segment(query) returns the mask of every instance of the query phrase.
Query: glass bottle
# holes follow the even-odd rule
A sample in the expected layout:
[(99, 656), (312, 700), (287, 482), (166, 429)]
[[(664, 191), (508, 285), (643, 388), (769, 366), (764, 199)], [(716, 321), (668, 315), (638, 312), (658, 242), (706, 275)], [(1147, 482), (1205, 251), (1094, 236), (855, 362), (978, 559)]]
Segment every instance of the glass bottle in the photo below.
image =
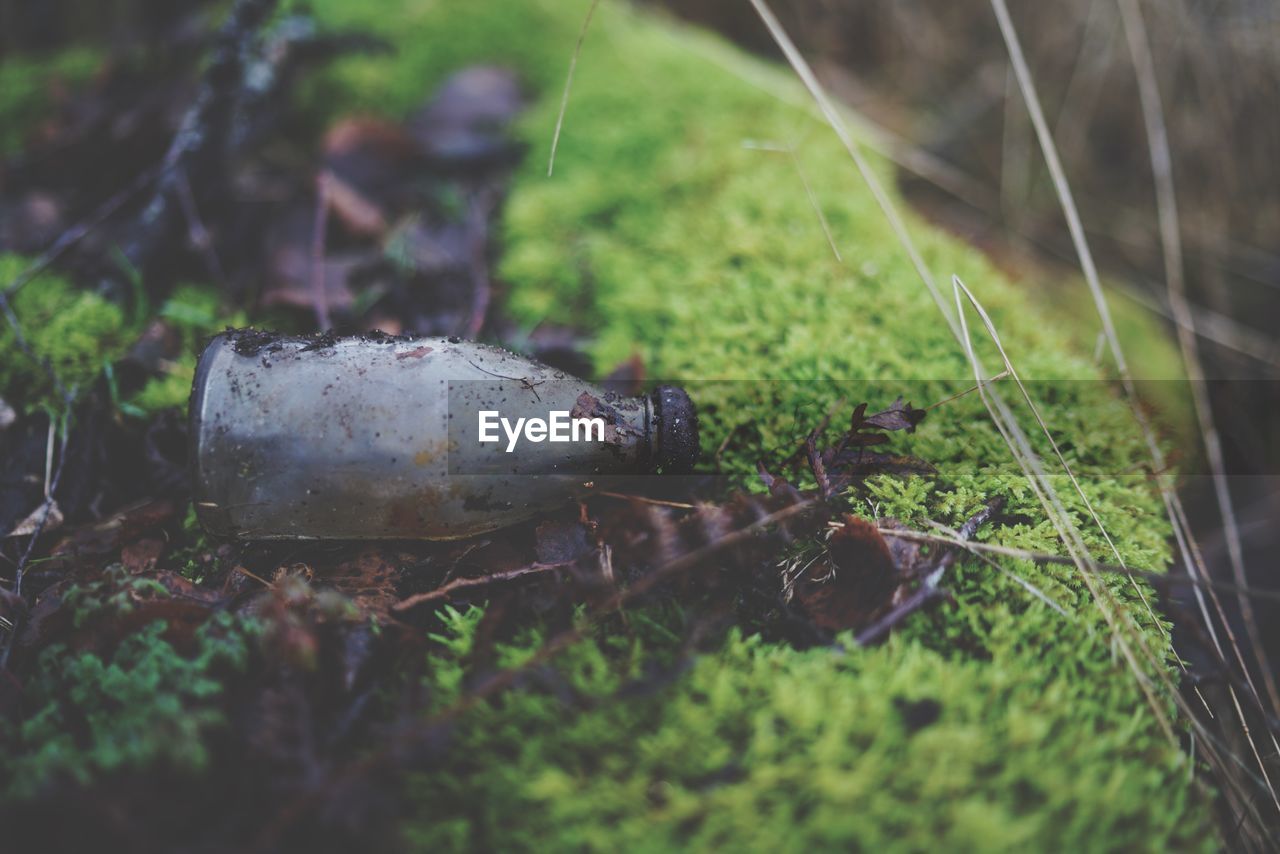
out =
[(493, 346), (451, 338), (423, 338), (387, 335), (290, 337), (252, 330), (231, 330), (214, 337), (199, 359), (190, 402), (193, 497), (199, 520), (212, 534), (239, 539), (451, 539), (483, 533), (554, 508), (601, 477), (690, 472), (699, 452), (694, 406), (683, 389), (663, 385), (645, 398), (620, 397), (558, 370)]

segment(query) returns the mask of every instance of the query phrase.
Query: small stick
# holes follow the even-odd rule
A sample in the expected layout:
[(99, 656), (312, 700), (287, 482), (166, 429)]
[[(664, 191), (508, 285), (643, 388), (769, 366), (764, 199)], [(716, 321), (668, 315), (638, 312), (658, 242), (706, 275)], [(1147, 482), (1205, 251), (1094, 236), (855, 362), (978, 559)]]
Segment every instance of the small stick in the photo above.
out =
[(988, 385), (1007, 377), (1010, 372), (1006, 369), (984, 381), (965, 390), (942, 399), (923, 408), (928, 411), (963, 397)]
[(399, 613), (429, 602), (447, 598), (458, 590), (512, 580), (531, 575), (549, 572), (564, 568), (568, 563), (545, 564), (535, 563), (517, 569), (494, 573), (483, 576), (458, 578), (433, 590), (413, 595), (391, 606), (391, 610)]
[(688, 503), (652, 498), (635, 494), (628, 494), (602, 490), (594, 490), (589, 494), (614, 498), (623, 500), (636, 501), (642, 503), (691, 510), (697, 509), (696, 505)]
[(805, 446), (808, 462), (813, 473), (823, 499), (830, 498), (833, 491), (832, 486), (824, 465), (821, 454), (818, 450), (816, 445), (818, 433), (816, 429), (806, 439)]
[(190, 243), (200, 251), (208, 271), (213, 280), (220, 285), (224, 285), (226, 280), (211, 237), (200, 216), (186, 171), (179, 168), (176, 173), (176, 189), (179, 200), (188, 224), (188, 235)]

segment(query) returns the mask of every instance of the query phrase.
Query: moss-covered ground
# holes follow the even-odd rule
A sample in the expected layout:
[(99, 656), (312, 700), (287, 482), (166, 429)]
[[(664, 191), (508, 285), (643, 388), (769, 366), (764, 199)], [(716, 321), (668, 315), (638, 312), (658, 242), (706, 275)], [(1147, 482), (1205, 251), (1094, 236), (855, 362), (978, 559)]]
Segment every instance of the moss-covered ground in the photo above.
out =
[[(961, 561), (945, 581), (956, 603), (918, 615), (880, 647), (796, 650), (738, 628), (658, 690), (631, 691), (634, 682), (677, 655), (685, 615), (674, 605), (637, 613), (629, 635), (600, 632), (554, 664), (580, 702), (566, 703), (557, 691), (513, 691), (469, 712), (451, 730), (451, 748), (437, 766), (410, 779), (404, 841), (416, 850), (751, 848), (1154, 849), (1211, 845), (1211, 816), (1182, 751), (1163, 735), (1131, 672), (1116, 655), (1098, 607), (1072, 569), (1003, 563), (1052, 598), (1064, 616), (985, 564)], [(655, 375), (689, 384), (702, 409), (705, 459), (722, 446), (722, 469), (747, 486), (757, 459), (785, 452), (846, 393), (880, 408), (904, 389), (919, 406), (957, 391), (970, 371), (961, 351), (847, 156), (784, 72), (706, 37), (617, 3), (603, 2), (582, 49), (552, 178), (546, 168), (564, 77), (588, 2), (392, 0), (378, 5), (319, 0), (310, 4), (326, 24), (373, 28), (396, 44), (395, 55), (346, 60), (307, 90), (317, 123), (354, 111), (404, 115), (452, 69), (482, 60), (518, 69), (534, 102), (518, 130), (529, 148), (505, 211), (500, 267), (506, 311), (526, 329), (548, 320), (592, 331), (592, 354), (601, 370), (638, 352)], [(1162, 570), (1170, 555), (1158, 496), (1140, 475), (1145, 454), (1129, 414), (1092, 360), (1095, 329), (1048, 314), (1028, 295), (1039, 283), (1008, 280), (971, 248), (909, 218), (912, 233), (939, 282), (959, 274), (987, 306), (1023, 375), (1037, 380), (1047, 420), (1076, 466), (1096, 472), (1083, 486), (1127, 563)], [(956, 526), (997, 494), (1023, 522), (987, 529), (980, 536), (1008, 546), (1059, 552), (1056, 537), (974, 394), (934, 410), (917, 433), (894, 444), (950, 473), (935, 480), (871, 480), (848, 497), (858, 511)], [(480, 609), (451, 612), (427, 677), (435, 708), (446, 708), (460, 693)], [(1165, 625), (1152, 625), (1128, 581), (1109, 580), (1157, 649), (1168, 650)], [(791, 157), (747, 142), (792, 145), (844, 259), (835, 259)], [(152, 387), (131, 404), (146, 410), (180, 400), (189, 366), (175, 366), (172, 387)], [(1061, 493), (1091, 547), (1106, 555), (1104, 540), (1062, 481)], [(175, 296), (177, 317), (220, 311), (196, 289)], [(536, 627), (501, 651), (508, 663), (526, 659), (540, 638)], [(199, 755), (173, 749), (173, 763), (199, 765)], [(164, 667), (142, 667), (148, 679), (167, 679)], [(874, 160), (883, 182), (893, 184), (890, 165)], [(102, 336), (126, 325), (114, 317)]]

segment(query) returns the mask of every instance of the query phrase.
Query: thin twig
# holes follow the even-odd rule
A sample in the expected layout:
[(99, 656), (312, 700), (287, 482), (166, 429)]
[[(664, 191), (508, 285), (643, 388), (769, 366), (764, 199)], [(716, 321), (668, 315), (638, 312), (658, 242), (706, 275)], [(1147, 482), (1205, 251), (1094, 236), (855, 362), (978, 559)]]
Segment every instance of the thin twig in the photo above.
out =
[(188, 223), (189, 242), (200, 252), (210, 276), (217, 285), (225, 285), (225, 276), (211, 237), (202, 220), (187, 176), (183, 170), (179, 170), (177, 176), (176, 189), (179, 200)]
[(554, 563), (550, 564), (535, 563), (516, 569), (488, 574), (483, 576), (458, 578), (432, 590), (413, 595), (391, 606), (391, 610), (398, 613), (409, 610), (423, 604), (448, 598), (459, 590), (490, 585), (533, 575), (551, 572), (565, 568), (568, 563)]
[(112, 196), (85, 219), (64, 231), (61, 235), (0, 292), (0, 301), (13, 296), (91, 232), (109, 218), (166, 171), (162, 167), (154, 166), (139, 174), (130, 184)]
[(489, 235), (488, 219), (494, 208), (494, 192), (490, 189), (480, 191), (471, 201), (468, 219), (469, 270), (472, 282), (472, 301), (470, 314), (464, 329), (464, 337), (471, 338), (478, 337), (486, 322), (492, 295), (492, 286), (487, 255)]
[[(45, 528), (55, 501), (55, 496), (65, 468), (70, 430), (69, 422), (71, 409), (74, 403), (74, 396), (69, 395), (63, 399), (65, 410), (63, 414), (57, 464), (55, 468), (39, 513), (39, 517), (32, 531), (25, 550), (17, 563), (14, 576), (13, 591), (15, 596), (21, 597), (25, 572), (37, 543)], [(16, 614), (10, 625), (8, 633), (0, 644), (0, 671), (7, 667), (12, 648), (22, 624), (22, 614)]]

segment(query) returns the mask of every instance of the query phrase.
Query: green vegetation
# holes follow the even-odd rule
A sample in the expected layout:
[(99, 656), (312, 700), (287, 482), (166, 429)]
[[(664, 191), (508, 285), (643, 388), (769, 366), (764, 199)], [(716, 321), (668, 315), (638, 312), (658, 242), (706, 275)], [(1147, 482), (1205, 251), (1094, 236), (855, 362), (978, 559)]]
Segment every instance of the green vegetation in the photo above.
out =
[[(15, 726), (0, 718), (0, 779), (8, 781), (0, 793), (5, 798), (28, 798), (58, 780), (71, 780), (83, 784), (102, 775), (129, 770), (164, 768), (187, 773), (199, 772), (209, 760), (205, 740), (211, 731), (225, 724), (218, 702), (226, 677), (246, 666), (254, 624), (221, 612), (195, 630), (191, 649), (181, 652), (166, 639), (166, 623), (157, 620), (122, 638), (111, 652), (77, 651), (60, 642), (42, 650), (36, 678), (25, 686), (25, 702), (38, 711)], [(160, 583), (130, 576), (121, 566), (105, 571), (103, 580), (74, 587), (67, 594), (77, 630), (122, 620), (147, 603), (169, 597)]]
[[(881, 647), (798, 650), (737, 630), (661, 687), (635, 682), (676, 659), (685, 615), (671, 608), (636, 611), (628, 632), (602, 630), (556, 662), (554, 675), (472, 710), (453, 726), (448, 754), (410, 780), (407, 840), (414, 848), (865, 848), (1102, 849), (1210, 846), (1211, 820), (1180, 751), (1163, 736), (1132, 675), (1114, 655), (1099, 610), (1073, 571), (1008, 560), (1005, 565), (1051, 598), (1065, 616), (984, 564), (961, 562), (945, 581), (957, 603), (919, 615)], [(505, 309), (527, 328), (547, 319), (590, 329), (598, 368), (640, 352), (652, 376), (685, 381), (702, 407), (706, 456), (727, 438), (723, 467), (748, 486), (756, 459), (782, 455), (844, 395), (880, 409), (904, 389), (921, 405), (955, 392), (970, 376), (968, 364), (849, 160), (785, 73), (703, 36), (612, 2), (603, 3), (583, 48), (553, 178), (545, 170), (564, 74), (588, 3), (396, 0), (379, 5), (321, 0), (311, 3), (326, 25), (379, 29), (398, 46), (396, 55), (349, 59), (309, 88), (317, 121), (367, 109), (397, 116), (415, 107), (447, 73), (468, 62), (497, 61), (518, 67), (536, 99), (518, 132), (530, 146), (506, 209), (499, 279), (510, 288)], [(17, 746), (0, 765), (19, 796), (52, 779), (162, 764), (192, 771), (202, 768), (222, 672), (243, 662), (245, 628), (220, 618), (198, 631), (195, 655), (179, 655), (155, 622), (106, 653), (46, 649), (28, 700), (41, 710), (4, 739)], [(1038, 283), (1008, 281), (974, 250), (913, 220), (910, 227), (940, 283), (960, 274), (989, 309), (1022, 373), (1039, 381), (1047, 420), (1078, 467), (1106, 474), (1083, 482), (1126, 562), (1158, 570), (1168, 561), (1167, 528), (1141, 468), (1144, 451), (1127, 412), (1093, 364), (1094, 330), (1054, 321), (1026, 293)], [(953, 473), (937, 480), (874, 479), (848, 497), (855, 510), (956, 525), (997, 494), (1023, 522), (983, 531), (982, 538), (1022, 548), (1056, 552), (1060, 545), (975, 395), (936, 409), (914, 436), (895, 435), (895, 446)], [(46, 275), (24, 288), (15, 304), (36, 349), (68, 383), (87, 383), (127, 345), (130, 326), (119, 310)], [(458, 698), (480, 611), (450, 614), (426, 679), (434, 711)], [(218, 300), (207, 290), (179, 289), (161, 313), (194, 341), (219, 320)], [(0, 394), (28, 407), (49, 402), (49, 391), (22, 358), (0, 363)], [(128, 401), (140, 413), (184, 402), (193, 362), (184, 361)], [(743, 145), (752, 140), (793, 146), (845, 260), (834, 258), (790, 156)], [(1157, 649), (1168, 649), (1128, 581), (1109, 580)], [(1063, 477), (1059, 492), (1098, 555), (1106, 544)], [(546, 633), (535, 628), (498, 650), (504, 663), (524, 661)], [(134, 598), (94, 588), (79, 595), (122, 605)], [(22, 269), (11, 256), (0, 265), (0, 282)], [(15, 353), (10, 331), (3, 330), (0, 349)], [(877, 172), (891, 185), (891, 167), (877, 159)]]
[[(641, 665), (670, 652), (671, 642), (637, 618), (637, 640), (606, 636), (566, 653), (554, 688), (521, 692), (474, 711), (454, 733), (447, 769), (416, 777), (412, 789), (417, 807), (408, 836), (416, 850), (669, 850), (673, 848), (803, 851), (818, 849), (903, 849), (994, 850), (1182, 847), (1204, 842), (1203, 813), (1184, 787), (1169, 786), (1179, 774), (1176, 760), (1125, 692), (1099, 691), (1095, 683), (1112, 679), (1105, 642), (1073, 625), (1055, 631), (1054, 644), (1078, 644), (1078, 659), (1068, 664), (1028, 641), (1026, 625), (998, 618), (985, 635), (995, 662), (932, 648), (904, 636), (871, 654), (773, 646), (736, 632), (665, 687), (640, 687)], [(444, 704), (455, 698), (479, 611), (455, 615), (431, 685)], [(522, 662), (536, 636), (503, 650), (506, 664)]]
[[(798, 651), (736, 636), (669, 688), (647, 698), (604, 701), (634, 672), (639, 649), (608, 635), (571, 653), (561, 672), (589, 698), (576, 708), (537, 691), (515, 694), (469, 716), (448, 762), (414, 784), (422, 815), (409, 834), (424, 850), (438, 845), (662, 848), (672, 844), (797, 849), (818, 846), (1145, 847), (1209, 843), (1209, 810), (1195, 795), (1180, 752), (1163, 738), (1131, 674), (1112, 656), (1098, 609), (1073, 572), (1010, 564), (1067, 612), (1065, 617), (983, 564), (973, 564), (950, 576), (958, 606), (920, 617), (880, 649), (835, 655), (825, 650)], [(529, 326), (548, 319), (593, 330), (595, 358), (602, 369), (638, 351), (656, 376), (687, 382), (701, 405), (708, 452), (735, 430), (722, 461), (746, 483), (756, 459), (788, 448), (846, 392), (885, 406), (904, 387), (923, 404), (957, 390), (970, 373), (967, 362), (848, 158), (784, 72), (741, 56), (715, 40), (612, 3), (602, 4), (582, 51), (552, 179), (545, 171), (564, 73), (588, 3), (401, 3), (393, 13), (322, 1), (326, 20), (380, 28), (398, 45), (397, 57), (348, 61), (326, 80), (324, 110), (371, 108), (395, 114), (409, 110), (449, 71), (467, 62), (492, 61), (515, 65), (538, 97), (520, 130), (530, 149), (507, 207), (501, 279), (510, 285), (508, 309)], [(1126, 561), (1159, 570), (1168, 560), (1167, 528), (1150, 485), (1136, 475), (1145, 455), (1129, 415), (1092, 362), (1096, 326), (1063, 325), (1027, 296), (1037, 282), (1011, 283), (971, 248), (913, 221), (912, 232), (940, 283), (958, 274), (987, 306), (1023, 376), (1056, 382), (1035, 389), (1073, 464), (1101, 474), (1084, 485)], [(1056, 552), (1059, 544), (975, 395), (938, 409), (902, 448), (960, 475), (929, 482), (877, 479), (851, 499), (915, 523), (927, 518), (956, 525), (997, 493), (1031, 521), (984, 534), (1004, 544)], [(790, 156), (743, 145), (752, 140), (793, 146), (845, 260), (835, 260)], [(897, 700), (937, 702), (937, 721), (911, 734)], [(1112, 582), (1158, 649), (1165, 642), (1128, 583)], [(1058, 488), (1093, 548), (1107, 551), (1064, 477)], [(462, 648), (474, 615), (455, 621)], [(878, 173), (891, 184), (889, 164), (876, 160)], [(436, 689), (454, 677), (442, 667)]]
[(165, 367), (161, 376), (149, 379), (144, 387), (125, 404), (134, 414), (145, 415), (169, 408), (185, 408), (190, 392), (200, 348), (206, 337), (228, 326), (243, 326), (248, 323), (244, 311), (228, 312), (222, 302), (222, 296), (215, 288), (208, 286), (182, 285), (177, 288), (161, 307), (159, 317), (178, 334), (181, 342), (181, 357)]
[[(12, 305), (32, 351), (41, 362), (46, 361), (66, 388), (78, 387), (83, 390), (96, 379), (105, 365), (122, 355), (131, 341), (131, 328), (120, 308), (92, 293), (74, 287), (62, 277), (45, 273), (31, 281), (12, 298)], [(13, 405), (33, 410), (42, 406), (59, 409), (62, 403), (47, 372), (21, 351), (11, 326), (6, 322), (0, 328), (0, 352), (6, 355), (0, 363), (0, 394)], [(25, 269), (28, 260), (12, 254), (0, 255), (0, 282), (7, 286)]]

